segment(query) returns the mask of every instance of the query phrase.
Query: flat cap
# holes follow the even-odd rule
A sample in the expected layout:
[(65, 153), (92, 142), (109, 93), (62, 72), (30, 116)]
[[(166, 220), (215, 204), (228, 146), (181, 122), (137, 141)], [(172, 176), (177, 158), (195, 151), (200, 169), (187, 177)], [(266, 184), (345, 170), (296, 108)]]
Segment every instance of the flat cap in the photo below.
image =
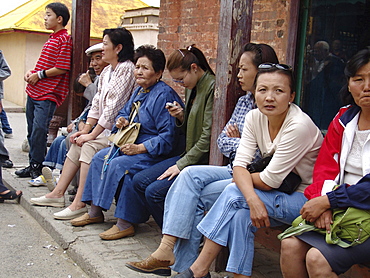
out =
[(93, 52), (102, 51), (103, 43), (100, 43), (93, 45), (89, 47), (89, 48), (85, 50), (86, 55), (88, 55), (88, 56), (92, 54)]

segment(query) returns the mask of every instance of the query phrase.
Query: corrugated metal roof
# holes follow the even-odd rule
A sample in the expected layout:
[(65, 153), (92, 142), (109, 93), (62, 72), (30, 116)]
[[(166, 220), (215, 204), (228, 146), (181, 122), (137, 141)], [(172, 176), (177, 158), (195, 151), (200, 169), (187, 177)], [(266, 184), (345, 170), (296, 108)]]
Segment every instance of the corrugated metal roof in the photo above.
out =
[[(45, 6), (50, 3), (55, 2), (55, 0), (30, 0), (17, 8), (1, 16), (0, 17), (0, 33), (14, 30), (36, 32), (48, 33), (51, 31), (45, 30), (44, 23)], [(150, 6), (139, 0), (92, 0), (92, 20), (90, 34), (91, 38), (101, 38), (104, 29), (109, 28), (114, 28), (120, 25), (120, 17), (124, 14), (124, 10), (148, 7)], [(72, 0), (57, 0), (63, 3), (69, 8), (72, 17)], [(71, 23), (69, 22), (66, 28), (71, 32)]]

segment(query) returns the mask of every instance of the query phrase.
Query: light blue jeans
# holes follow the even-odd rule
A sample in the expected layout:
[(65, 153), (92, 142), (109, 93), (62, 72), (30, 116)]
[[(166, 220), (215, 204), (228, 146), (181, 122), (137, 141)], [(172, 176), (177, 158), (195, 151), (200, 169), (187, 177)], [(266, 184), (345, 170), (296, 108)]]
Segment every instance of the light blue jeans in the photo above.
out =
[[(223, 246), (229, 246), (230, 253), (226, 270), (231, 272), (248, 276), (252, 276), (252, 268), (254, 253), (254, 234), (258, 229), (252, 225), (250, 218), (250, 211), (247, 202), (234, 182), (226, 187), (215, 203), (212, 208), (198, 226), (199, 231), (207, 238)], [(283, 223), (290, 224), (299, 214), (301, 208), (307, 200), (302, 193), (296, 192), (290, 195), (275, 190), (267, 191), (263, 191), (255, 189), (255, 191), (261, 200), (265, 205), (269, 215), (271, 226), (277, 226)]]
[(227, 167), (217, 166), (188, 166), (182, 170), (168, 192), (165, 203), (164, 219), (162, 233), (174, 236), (179, 238), (176, 243), (174, 251), (176, 262), (171, 268), (178, 272), (182, 272), (190, 267), (197, 257), (200, 243), (202, 236), (196, 227), (204, 216), (205, 211), (209, 210), (223, 190), (231, 181), (232, 176)]

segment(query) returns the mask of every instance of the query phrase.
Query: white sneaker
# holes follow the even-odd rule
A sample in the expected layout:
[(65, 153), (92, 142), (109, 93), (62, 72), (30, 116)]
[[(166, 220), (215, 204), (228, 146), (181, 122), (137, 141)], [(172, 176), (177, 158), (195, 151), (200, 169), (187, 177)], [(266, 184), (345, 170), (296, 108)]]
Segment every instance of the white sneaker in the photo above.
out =
[(45, 179), (46, 183), (45, 185), (47, 186), (50, 191), (53, 191), (56, 185), (53, 175), (53, 171), (48, 167), (43, 167), (42, 169), (42, 173)]
[(53, 215), (55, 219), (64, 220), (70, 220), (81, 216), (88, 212), (87, 206), (80, 209), (73, 211), (68, 207), (63, 210), (59, 212), (53, 214)]
[(31, 179), (31, 180), (27, 182), (32, 186), (36, 187), (41, 186), (46, 186), (47, 184), (47, 182), (43, 175), (41, 175), (35, 179)]

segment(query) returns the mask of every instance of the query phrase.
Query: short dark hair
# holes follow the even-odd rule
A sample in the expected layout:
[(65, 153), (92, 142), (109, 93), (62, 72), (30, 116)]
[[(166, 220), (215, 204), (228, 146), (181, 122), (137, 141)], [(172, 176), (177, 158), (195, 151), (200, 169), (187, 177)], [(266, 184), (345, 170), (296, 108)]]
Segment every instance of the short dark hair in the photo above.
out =
[(290, 85), (291, 93), (295, 92), (295, 81), (293, 69), (289, 66), (285, 65), (283, 65), (289, 67), (289, 69), (281, 69), (273, 65), (275, 65), (276, 64), (271, 64), (272, 66), (268, 68), (258, 68), (258, 70), (254, 83), (254, 87), (256, 87), (257, 81), (260, 75), (266, 73), (272, 73), (276, 72), (284, 75), (287, 76), (290, 82), (289, 87)]
[(165, 56), (162, 50), (155, 47), (156, 46), (150, 45), (142, 45), (136, 49), (134, 57), (134, 63), (136, 64), (137, 60), (142, 57), (146, 57), (152, 62), (152, 66), (155, 72), (157, 73), (161, 71), (163, 72), (165, 68), (166, 60)]
[(370, 62), (370, 45), (366, 48), (361, 50), (354, 55), (347, 63), (344, 72), (347, 81), (340, 91), (340, 94), (343, 104), (347, 105), (349, 104), (356, 105), (356, 104), (352, 95), (349, 91), (348, 89), (349, 79), (357, 74), (358, 70), (362, 67)]
[(119, 62), (123, 62), (128, 60), (133, 61), (134, 51), (134, 46), (133, 37), (130, 31), (123, 27), (118, 28), (104, 29), (103, 36), (107, 35), (108, 36), (115, 47), (119, 45), (120, 44), (122, 45), (122, 49), (118, 54), (118, 60)]
[(45, 9), (50, 9), (55, 13), (57, 17), (61, 16), (63, 19), (62, 25), (65, 26), (66, 26), (70, 18), (70, 14), (68, 8), (63, 3), (57, 2), (53, 2), (55, 3), (51, 3), (46, 6)]
[(193, 45), (192, 45), (184, 49), (178, 49), (172, 52), (168, 58), (167, 67), (168, 70), (171, 71), (175, 69), (180, 68), (185, 71), (189, 71), (192, 63), (194, 63), (198, 66), (205, 71), (209, 71), (213, 75), (215, 74), (209, 65), (202, 51)]

